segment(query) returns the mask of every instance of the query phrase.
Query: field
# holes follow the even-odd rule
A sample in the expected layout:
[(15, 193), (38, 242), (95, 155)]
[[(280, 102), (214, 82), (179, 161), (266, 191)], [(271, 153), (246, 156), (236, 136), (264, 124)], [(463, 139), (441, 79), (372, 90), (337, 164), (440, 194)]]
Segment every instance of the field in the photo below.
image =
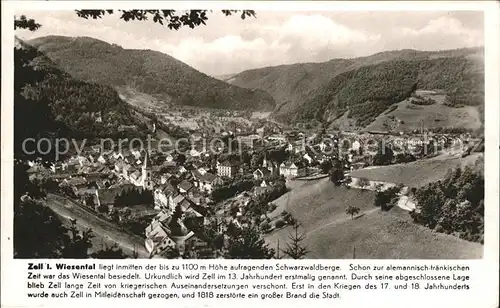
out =
[(425, 98), (431, 98), (437, 102), (432, 105), (418, 105), (412, 104), (408, 99), (397, 104), (397, 108), (393, 111), (389, 112), (385, 112), (380, 115), (370, 124), (364, 130), (388, 130), (387, 126), (396, 131), (411, 131), (415, 129), (420, 129), (422, 120), (426, 128), (448, 127), (461, 128), (466, 128), (474, 130), (478, 129), (482, 127), (479, 110), (475, 107), (469, 106), (458, 108), (449, 107), (444, 105), (445, 96), (440, 94), (435, 94), (430, 91), (417, 91), (417, 94)]
[(420, 187), (432, 182), (442, 179), (450, 169), (474, 163), (478, 158), (484, 155), (481, 153), (475, 153), (465, 157), (445, 155), (423, 160), (419, 160), (411, 163), (385, 166), (378, 166), (352, 171), (350, 176), (359, 178), (363, 177), (370, 180), (403, 184), (412, 187)]
[(147, 111), (153, 111), (165, 108), (166, 106), (165, 102), (157, 99), (151, 95), (136, 91), (128, 87), (120, 87), (116, 89), (119, 94), (120, 98), (126, 102), (136, 107), (142, 108)]
[[(306, 235), (305, 244), (310, 252), (306, 257), (315, 259), (322, 258), (353, 258), (354, 248), (356, 258), (365, 259), (375, 258), (384, 259), (443, 259), (447, 258), (464, 259), (481, 258), (483, 250), (483, 246), (479, 244), (465, 241), (449, 235), (436, 233), (424, 227), (414, 224), (407, 212), (396, 207), (386, 213), (373, 206), (374, 193), (370, 191), (364, 191), (333, 186), (328, 179), (323, 179), (300, 184), (291, 183), (292, 190), (275, 201), (278, 206), (274, 214), (279, 214), (284, 208), (303, 224), (302, 232)], [(274, 232), (266, 236), (266, 240), (272, 248), (276, 249), (279, 243), (281, 249), (285, 247), (292, 227), (288, 227)], [(344, 211), (350, 205), (361, 208), (360, 214), (353, 220)]]
[(252, 112), (252, 114), (251, 118), (254, 119), (264, 119), (269, 117), (271, 113), (272, 112)]
[[(252, 125), (252, 121), (240, 115), (237, 112), (230, 110), (205, 108), (172, 104), (156, 98), (148, 94), (142, 93), (126, 87), (117, 88), (121, 99), (132, 105), (148, 112), (155, 113), (162, 122), (172, 124), (188, 130), (198, 130), (205, 129), (210, 131), (220, 129), (224, 130), (228, 129), (230, 130), (235, 127), (229, 123), (236, 123), (240, 126), (245, 127)], [(269, 116), (271, 112), (252, 112), (252, 120), (263, 119)]]

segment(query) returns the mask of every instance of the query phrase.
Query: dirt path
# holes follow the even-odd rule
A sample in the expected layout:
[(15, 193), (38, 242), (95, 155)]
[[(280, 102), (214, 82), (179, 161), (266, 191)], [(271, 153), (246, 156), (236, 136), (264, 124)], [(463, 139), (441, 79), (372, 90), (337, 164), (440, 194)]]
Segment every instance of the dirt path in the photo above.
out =
[(144, 247), (144, 240), (139, 236), (126, 233), (113, 224), (99, 217), (72, 201), (56, 195), (50, 194), (47, 197), (47, 204), (54, 212), (63, 217), (69, 219), (76, 219), (76, 223), (83, 228), (91, 228), (95, 234), (96, 233), (105, 238), (118, 244), (122, 249), (130, 254), (135, 251), (138, 254), (139, 258), (148, 258), (149, 254)]

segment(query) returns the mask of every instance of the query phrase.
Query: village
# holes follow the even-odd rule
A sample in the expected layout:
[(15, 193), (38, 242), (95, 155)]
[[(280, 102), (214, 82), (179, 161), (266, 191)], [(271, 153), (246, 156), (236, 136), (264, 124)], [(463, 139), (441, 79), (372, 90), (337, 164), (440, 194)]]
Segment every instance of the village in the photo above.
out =
[[(275, 123), (259, 120), (259, 127), (237, 129), (233, 122), (225, 132), (190, 132), (189, 149), (182, 151), (172, 148), (166, 150), (130, 148), (104, 152), (100, 145), (93, 145), (46, 169), (35, 162), (31, 162), (31, 178), (38, 181), (51, 193), (71, 200), (92, 213), (143, 238), (144, 246), (152, 258), (215, 258), (222, 257), (228, 234), (236, 229), (253, 227), (263, 234), (295, 223), (296, 219), (285, 211), (278, 217), (271, 219), (267, 215), (276, 209), (272, 201), (289, 191), (287, 182), (303, 179), (316, 179), (332, 176), (332, 170), (343, 173), (339, 178), (348, 185), (366, 189), (370, 186), (359, 179), (351, 178), (351, 173), (370, 166), (405, 163), (442, 154), (465, 155), (472, 150), (471, 146), (481, 141), (466, 134), (434, 134), (423, 131), (407, 134), (391, 134), (387, 132), (327, 132), (323, 127), (314, 131), (284, 130)], [(388, 149), (401, 149), (399, 154), (392, 150), (390, 155), (379, 152)], [(214, 148), (212, 141), (217, 138), (223, 142)], [(380, 183), (373, 183), (380, 190)]]

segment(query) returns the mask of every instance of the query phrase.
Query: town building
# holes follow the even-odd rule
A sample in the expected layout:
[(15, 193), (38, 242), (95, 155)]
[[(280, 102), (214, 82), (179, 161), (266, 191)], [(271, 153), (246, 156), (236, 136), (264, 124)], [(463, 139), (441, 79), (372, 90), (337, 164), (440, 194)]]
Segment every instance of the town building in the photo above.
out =
[(280, 175), (282, 175), (286, 177), (296, 177), (304, 173), (305, 169), (305, 168), (297, 166), (298, 165), (292, 162), (283, 162), (280, 166)]
[(240, 144), (244, 144), (246, 146), (251, 149), (255, 148), (257, 145), (261, 143), (261, 137), (258, 135), (250, 135), (246, 136), (238, 136), (237, 139)]
[(207, 172), (203, 174), (202, 173), (198, 180), (198, 187), (200, 191), (205, 191), (203, 192), (211, 193), (216, 185), (222, 184), (222, 180), (217, 176), (211, 173)]
[(217, 168), (217, 172), (219, 176), (232, 178), (233, 177), (238, 173), (240, 164), (236, 162), (227, 160), (223, 162), (218, 164)]
[(261, 168), (256, 169), (253, 173), (253, 176), (255, 180), (261, 180), (270, 176), (271, 175), (271, 171), (269, 169), (261, 167)]

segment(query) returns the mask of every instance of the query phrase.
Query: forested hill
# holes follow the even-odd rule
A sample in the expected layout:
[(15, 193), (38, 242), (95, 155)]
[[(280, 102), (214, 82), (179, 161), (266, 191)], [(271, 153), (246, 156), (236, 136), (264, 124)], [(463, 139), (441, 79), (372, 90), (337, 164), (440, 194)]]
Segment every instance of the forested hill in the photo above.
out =
[(87, 37), (78, 37), (48, 36), (30, 40), (28, 43), (36, 47), (50, 58), (63, 69), (78, 79), (119, 87), (130, 87), (140, 92), (153, 95), (167, 102), (185, 105), (214, 108), (259, 110), (266, 111), (272, 110), (275, 105), (274, 100), (271, 95), (261, 90), (248, 89), (234, 86), (204, 74), (166, 54), (150, 50), (134, 50), (124, 49), (117, 45)]
[[(118, 93), (111, 87), (104, 85), (80, 81), (62, 71), (47, 57), (35, 48), (16, 38), (14, 53), (14, 126), (16, 153), (19, 154), (19, 148), (25, 138), (64, 137), (80, 139), (84, 138), (117, 137), (124, 133), (119, 129), (123, 125), (139, 124), (137, 134), (144, 132), (147, 128), (140, 125), (132, 114), (127, 104), (119, 98)], [(126, 136), (130, 137), (130, 133)]]
[(261, 89), (267, 91), (275, 98), (277, 105), (274, 115), (279, 121), (290, 122), (314, 119), (323, 120), (329, 117), (335, 117), (349, 110), (351, 117), (356, 118), (362, 127), (393, 103), (410, 95), (413, 87), (424, 89), (442, 89), (448, 95), (449, 105), (468, 105), (483, 106), (484, 69), (483, 48), (462, 49), (432, 52), (406, 50), (382, 52), (368, 57), (349, 59), (336, 59), (321, 63), (306, 63), (263, 68), (245, 71), (229, 78), (227, 82), (244, 87)]

